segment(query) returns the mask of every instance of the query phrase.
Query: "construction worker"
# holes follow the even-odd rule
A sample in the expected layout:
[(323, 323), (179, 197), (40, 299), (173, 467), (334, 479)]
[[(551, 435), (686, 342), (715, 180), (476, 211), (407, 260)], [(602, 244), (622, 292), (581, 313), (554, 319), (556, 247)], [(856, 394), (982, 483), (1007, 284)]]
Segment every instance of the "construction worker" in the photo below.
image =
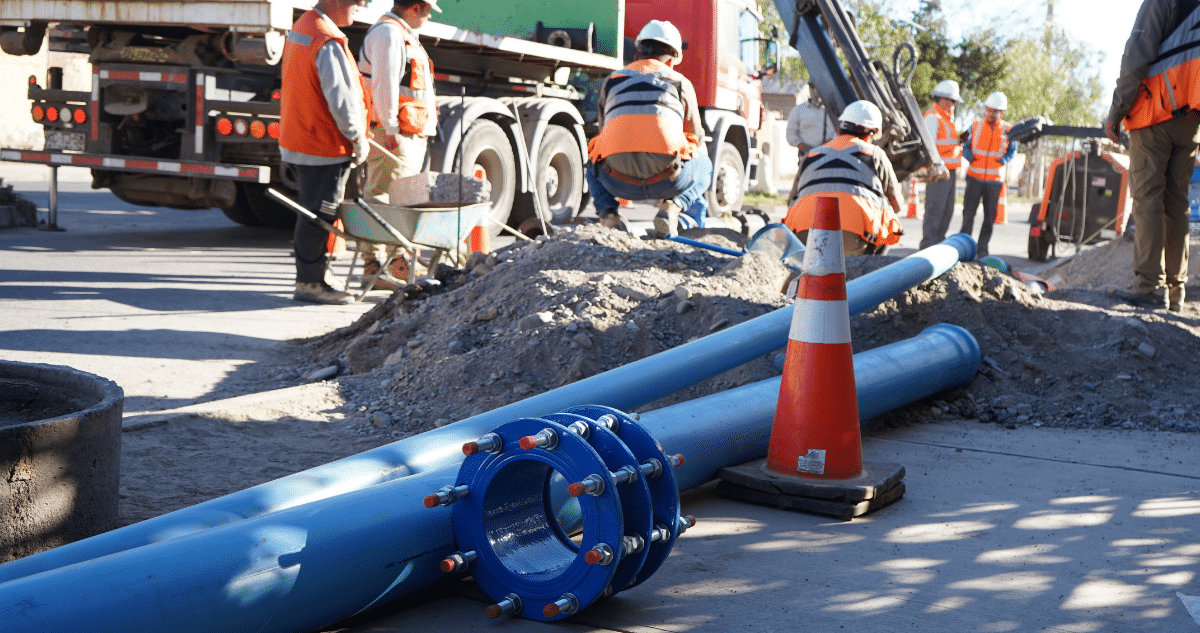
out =
[(984, 213), (977, 244), (977, 258), (988, 256), (988, 247), (994, 224), (1003, 181), (1002, 177), (1003, 167), (1010, 162), (1016, 151), (1016, 143), (1012, 142), (1008, 135), (1011, 125), (1001, 119), (1009, 104), (1004, 93), (997, 91), (988, 95), (984, 102), (986, 118), (974, 121), (963, 144), (963, 157), (968, 163), (964, 198), (962, 232), (971, 235), (976, 211), (982, 199)]
[(952, 218), (954, 209), (957, 170), (961, 164), (962, 153), (959, 135), (953, 120), (956, 105), (961, 102), (958, 82), (951, 80), (943, 80), (937, 84), (930, 94), (935, 98), (933, 106), (924, 113), (924, 122), (931, 136), (935, 138), (938, 151), (945, 168), (938, 173), (937, 179), (926, 184), (924, 212), (922, 223), (922, 238), (918, 247), (923, 250), (944, 240)]
[[(428, 138), (436, 134), (437, 108), (435, 100), (432, 63), (420, 43), (417, 33), (434, 11), (441, 12), (435, 0), (395, 0), (392, 10), (383, 14), (367, 32), (360, 52), (359, 65), (370, 99), (371, 137), (388, 151), (372, 146), (367, 159), (366, 195), (378, 200), (387, 195), (393, 182), (399, 178), (419, 174), (424, 167)], [(387, 254), (385, 246), (371, 243), (365, 250), (363, 276), (368, 279), (375, 276)], [(389, 277), (406, 280), (410, 263), (400, 254), (389, 267)], [(398, 284), (385, 278), (375, 278), (373, 289), (396, 290)]]
[(1134, 287), (1123, 296), (1135, 306), (1181, 312), (1188, 277), (1189, 223), (1188, 187), (1200, 140), (1200, 83), (1196, 75), (1200, 62), (1189, 54), (1200, 41), (1195, 25), (1200, 13), (1196, 0), (1144, 0), (1125, 47), (1109, 113), (1104, 126), (1109, 139), (1119, 143), (1122, 122), (1129, 134), (1130, 180), (1134, 226)]
[(813, 224), (817, 197), (834, 197), (838, 199), (845, 254), (883, 254), (889, 245), (899, 242), (902, 231), (898, 217), (900, 195), (899, 184), (891, 164), (883, 149), (871, 143), (882, 127), (882, 115), (876, 104), (861, 100), (849, 104), (839, 117), (838, 136), (808, 154), (801, 166), (798, 201), (790, 207), (784, 222), (804, 243)]
[(712, 179), (712, 164), (703, 143), (704, 132), (694, 89), (690, 81), (673, 69), (682, 59), (682, 41), (678, 29), (668, 21), (651, 20), (637, 35), (635, 60), (624, 69), (612, 73), (602, 86), (599, 94), (598, 135), (588, 142), (590, 165), (585, 171), (601, 224), (625, 230), (625, 223), (618, 213), (618, 197), (628, 199), (662, 199), (653, 225), (660, 235), (677, 235), (679, 222), (701, 227), (708, 208), (705, 194)]
[[(303, 13), (288, 33), (282, 57), (279, 142), (281, 158), (294, 172), (299, 189), (299, 204), (332, 223), (353, 169), (362, 164), (368, 155), (367, 132), (367, 112), (361, 76), (349, 50), (347, 37), (339, 28), (352, 24), (354, 12), (367, 0), (319, 0), (313, 9)], [(324, 280), (329, 258), (326, 247), (329, 233), (312, 222), (301, 220), (296, 223), (294, 237), (296, 276), (295, 300), (328, 304), (345, 304), (353, 302), (353, 295), (332, 289)]]
[[(786, 129), (786, 141), (798, 149), (798, 164), (803, 161), (811, 150), (831, 140), (835, 135), (835, 129), (811, 80), (803, 86), (797, 96), (799, 101), (789, 114)], [(800, 173), (798, 169), (788, 199), (789, 206), (795, 203)]]

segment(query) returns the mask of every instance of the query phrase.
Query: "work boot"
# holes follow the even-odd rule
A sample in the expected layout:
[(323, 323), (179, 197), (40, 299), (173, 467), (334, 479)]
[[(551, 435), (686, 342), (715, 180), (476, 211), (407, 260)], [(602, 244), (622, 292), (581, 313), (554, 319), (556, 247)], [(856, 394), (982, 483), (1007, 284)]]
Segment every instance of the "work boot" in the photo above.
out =
[[(409, 267), (407, 259), (402, 255), (393, 260), (389, 266), (388, 274), (377, 277), (371, 289), (394, 291), (407, 284), (409, 273)], [(380, 270), (380, 262), (375, 259), (364, 260), (364, 266), (362, 276), (361, 288), (366, 289), (370, 283), (369, 278), (377, 274)], [(389, 276), (402, 283), (396, 284), (388, 278)]]
[(354, 303), (354, 298), (351, 294), (339, 291), (322, 282), (304, 283), (296, 282), (293, 299), (297, 301), (333, 305), (344, 305)]
[(1161, 290), (1149, 293), (1143, 293), (1132, 291), (1115, 291), (1113, 294), (1126, 303), (1135, 307), (1153, 310), (1161, 309), (1169, 307)]
[(672, 200), (663, 200), (659, 206), (659, 210), (653, 221), (655, 230), (657, 231), (660, 237), (674, 236), (678, 236), (678, 219), (682, 209), (679, 204)]
[(623, 218), (617, 212), (613, 211), (614, 212), (605, 213), (600, 215), (600, 222), (603, 226), (626, 232), (628, 232), (628, 227)]

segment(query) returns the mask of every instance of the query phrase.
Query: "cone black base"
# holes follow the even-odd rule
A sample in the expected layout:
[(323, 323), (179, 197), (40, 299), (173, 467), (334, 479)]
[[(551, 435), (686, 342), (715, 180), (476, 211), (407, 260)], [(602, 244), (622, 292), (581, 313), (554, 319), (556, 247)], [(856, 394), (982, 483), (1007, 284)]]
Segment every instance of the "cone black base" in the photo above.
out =
[(820, 479), (808, 477), (782, 475), (766, 469), (766, 458), (723, 469), (718, 472), (719, 483), (716, 490), (723, 497), (786, 509), (830, 516), (848, 520), (886, 506), (901, 498), (906, 490), (903, 480), (905, 472), (903, 465), (892, 463), (864, 462), (862, 475), (848, 479)]

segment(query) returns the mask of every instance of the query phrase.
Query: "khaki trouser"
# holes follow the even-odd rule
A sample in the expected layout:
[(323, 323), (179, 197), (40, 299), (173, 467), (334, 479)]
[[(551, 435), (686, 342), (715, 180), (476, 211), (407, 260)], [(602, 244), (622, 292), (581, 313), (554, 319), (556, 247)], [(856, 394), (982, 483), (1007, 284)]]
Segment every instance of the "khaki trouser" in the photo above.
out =
[[(388, 156), (383, 150), (371, 145), (367, 160), (367, 180), (365, 190), (366, 197), (381, 200), (386, 199), (392, 183), (398, 178), (415, 175), (421, 172), (424, 163), (427, 146), (427, 137), (401, 134), (399, 145), (388, 152), (399, 161)], [(381, 260), (386, 258), (386, 250), (383, 245), (371, 244), (369, 249), (364, 249), (364, 261)], [(383, 134), (379, 127), (371, 134), (381, 146)]]
[(1130, 173), (1133, 219), (1135, 223), (1135, 251), (1134, 260), (1135, 290), (1144, 294), (1154, 292), (1165, 286), (1170, 302), (1183, 302), (1188, 273), (1189, 221), (1188, 189), (1200, 138), (1200, 117), (1178, 117), (1159, 124), (1130, 132)]

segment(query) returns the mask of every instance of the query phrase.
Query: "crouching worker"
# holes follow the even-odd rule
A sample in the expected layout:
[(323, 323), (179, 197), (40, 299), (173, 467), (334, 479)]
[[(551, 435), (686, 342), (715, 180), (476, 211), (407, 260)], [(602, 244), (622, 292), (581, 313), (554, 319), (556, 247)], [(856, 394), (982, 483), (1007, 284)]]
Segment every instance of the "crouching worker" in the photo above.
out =
[(883, 254), (890, 245), (898, 243), (902, 232), (898, 218), (900, 194), (898, 181), (890, 162), (883, 150), (870, 142), (883, 126), (881, 112), (874, 104), (862, 100), (849, 104), (839, 118), (839, 135), (827, 143), (812, 150), (802, 162), (798, 191), (799, 199), (788, 211), (784, 223), (805, 243), (813, 222), (817, 197), (832, 197), (838, 199), (845, 254)]
[(705, 150), (703, 129), (694, 89), (691, 82), (672, 68), (682, 60), (682, 41), (678, 29), (668, 21), (651, 20), (637, 35), (635, 61), (609, 76), (600, 89), (598, 118), (599, 134), (589, 142), (590, 166), (585, 170), (599, 218), (605, 226), (626, 230), (625, 223), (618, 213), (618, 197), (632, 200), (661, 199), (654, 225), (660, 235), (677, 235), (679, 222), (700, 227), (708, 209), (705, 194), (711, 182), (712, 164)]

